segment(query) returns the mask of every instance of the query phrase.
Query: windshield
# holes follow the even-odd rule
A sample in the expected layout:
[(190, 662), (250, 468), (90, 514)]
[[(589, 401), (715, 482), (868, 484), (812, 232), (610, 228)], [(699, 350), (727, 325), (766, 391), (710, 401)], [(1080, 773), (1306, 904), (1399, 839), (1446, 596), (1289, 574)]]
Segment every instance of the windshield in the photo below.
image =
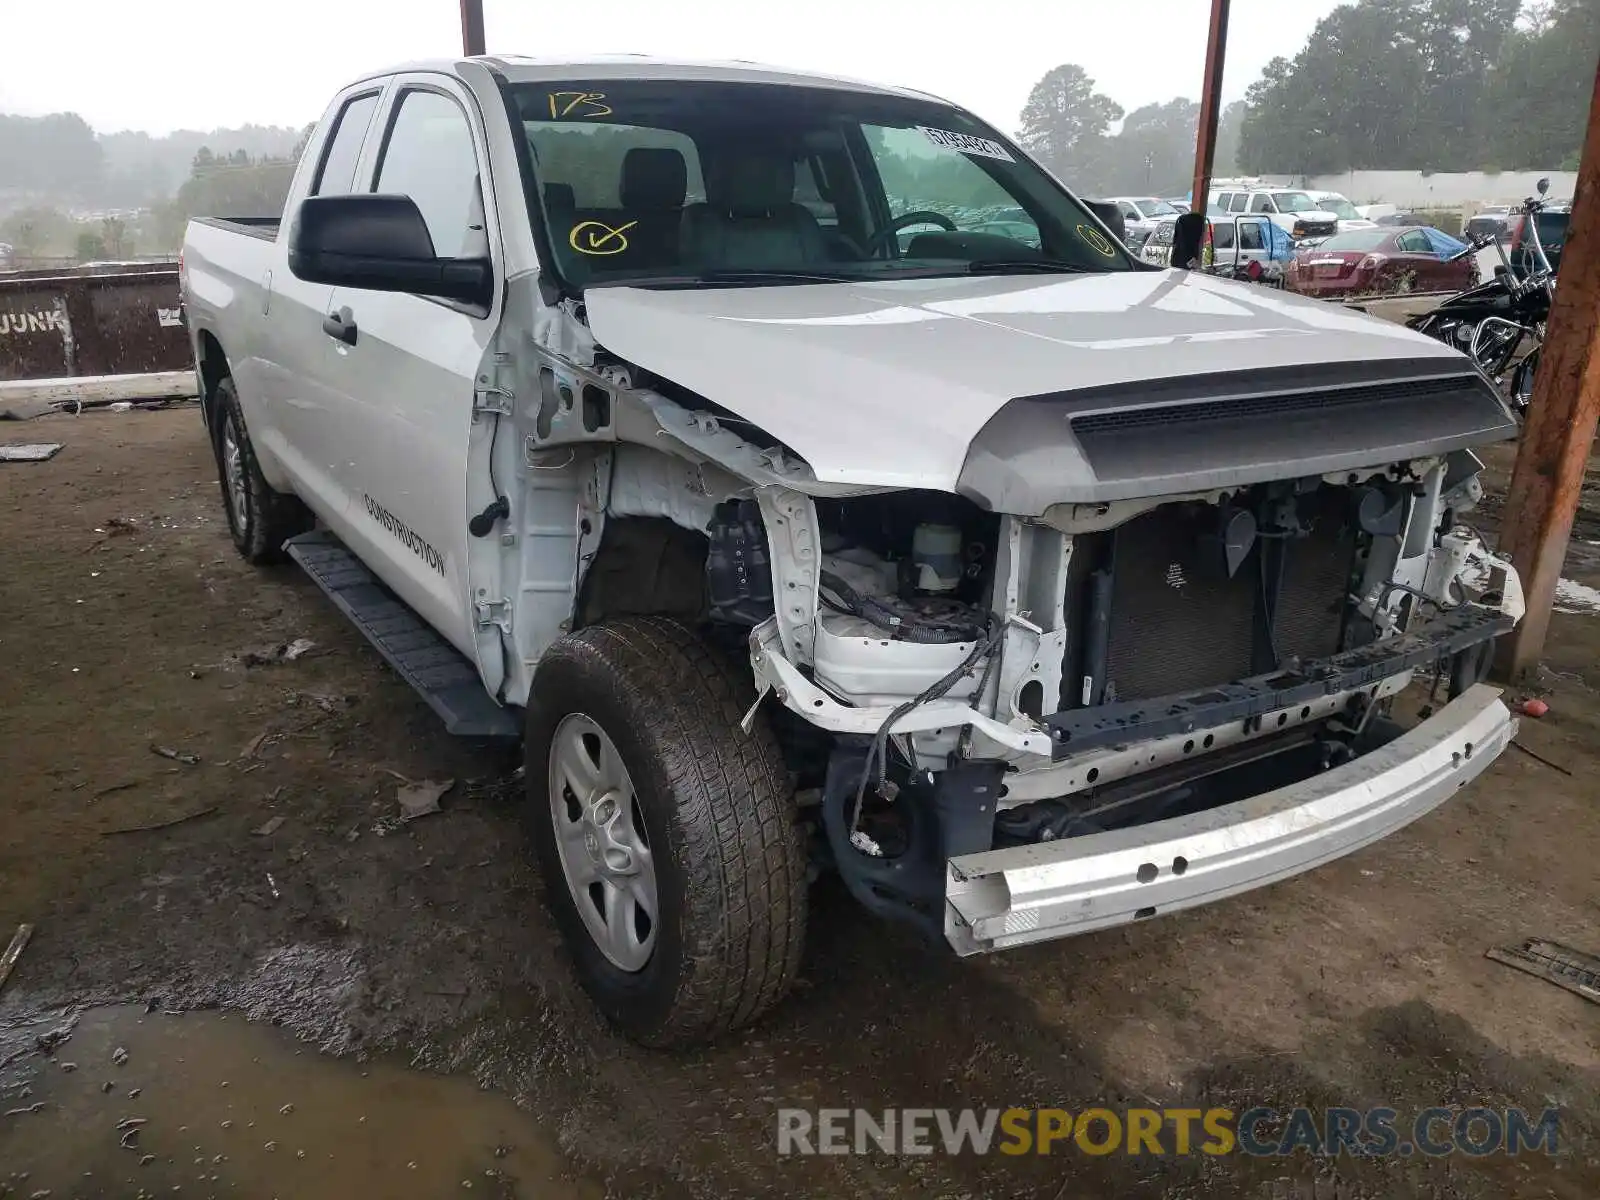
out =
[(752, 285), (997, 273), (1010, 270), (1113, 271), (1137, 269), (1128, 255), (1087, 210), (991, 129), (962, 111), (931, 101), (804, 87), (674, 81), (607, 80), (515, 85), (509, 90), (530, 147), (532, 206), (543, 215), (558, 270), (571, 287), (623, 282), (645, 286), (681, 286), (698, 281)]
[(1350, 201), (1340, 196), (1325, 197), (1314, 202), (1314, 206), (1319, 210), (1333, 213), (1342, 219), (1348, 220), (1361, 219), (1360, 214)]
[(1367, 252), (1378, 249), (1391, 235), (1391, 231), (1379, 229), (1354, 231), (1336, 235), (1320, 242), (1316, 248), (1316, 253), (1331, 252)]
[(1306, 193), (1293, 191), (1271, 193), (1275, 202), (1281, 212), (1292, 213), (1319, 211), (1319, 205), (1315, 204)]
[(1139, 200), (1134, 203), (1144, 216), (1148, 218), (1177, 215), (1178, 211), (1173, 205), (1161, 200)]

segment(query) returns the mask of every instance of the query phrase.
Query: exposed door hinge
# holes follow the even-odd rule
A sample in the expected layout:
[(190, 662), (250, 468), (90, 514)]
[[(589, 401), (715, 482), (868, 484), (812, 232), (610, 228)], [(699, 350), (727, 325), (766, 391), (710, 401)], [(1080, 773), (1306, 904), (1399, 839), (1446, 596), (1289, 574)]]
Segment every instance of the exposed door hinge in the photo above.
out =
[(510, 600), (502, 599), (494, 601), (477, 601), (474, 605), (477, 627), (482, 630), (496, 625), (506, 634), (511, 634), (512, 616)]
[(515, 394), (511, 390), (492, 385), (480, 385), (475, 389), (473, 409), (474, 414), (485, 413), (493, 413), (510, 417)]

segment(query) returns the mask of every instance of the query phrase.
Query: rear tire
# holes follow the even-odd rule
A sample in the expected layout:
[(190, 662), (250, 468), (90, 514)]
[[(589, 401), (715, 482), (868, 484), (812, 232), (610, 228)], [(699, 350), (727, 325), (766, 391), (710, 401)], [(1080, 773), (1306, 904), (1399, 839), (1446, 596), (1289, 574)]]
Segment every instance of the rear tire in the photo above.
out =
[(312, 517), (296, 497), (275, 491), (262, 475), (246, 426), (233, 379), (224, 377), (216, 386), (214, 401), (216, 415), (215, 446), (222, 497), (232, 539), (240, 555), (253, 564), (260, 565), (283, 561), (282, 546), (288, 539), (312, 528)]
[(525, 751), (530, 829), (550, 904), (585, 989), (605, 1015), (634, 1041), (658, 1047), (698, 1044), (755, 1021), (785, 995), (797, 977), (806, 925), (806, 870), (793, 790), (772, 730), (759, 719), (747, 736), (739, 724), (755, 693), (721, 656), (684, 625), (659, 617), (626, 617), (602, 623), (558, 640), (541, 658), (528, 698)]

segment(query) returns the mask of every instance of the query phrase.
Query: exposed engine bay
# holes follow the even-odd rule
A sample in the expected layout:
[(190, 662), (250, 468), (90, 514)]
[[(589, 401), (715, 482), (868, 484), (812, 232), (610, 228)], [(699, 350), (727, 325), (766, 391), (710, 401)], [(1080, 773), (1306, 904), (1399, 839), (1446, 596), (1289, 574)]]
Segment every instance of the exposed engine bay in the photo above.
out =
[[(819, 548), (808, 662), (782, 656), (765, 531), (756, 501), (727, 501), (712, 524), (707, 564), (712, 616), (751, 627), (757, 677), (816, 724), (837, 711), (859, 719), (839, 727), (822, 779), (802, 763), (802, 782), (821, 789), (823, 825), (839, 869), (864, 903), (897, 916), (933, 919), (950, 857), (1110, 831), (1199, 812), (1330, 770), (1400, 735), (1388, 705), (1421, 665), (1453, 699), (1485, 674), (1489, 638), (1522, 612), (1517, 580), (1462, 521), (1481, 493), (1474, 456), (1462, 452), (1353, 473), (1267, 482), (1232, 491), (1052, 510), (1043, 522), (993, 514), (958, 496), (904, 491), (810, 502)], [(1457, 623), (1392, 656), (1398, 634)]]

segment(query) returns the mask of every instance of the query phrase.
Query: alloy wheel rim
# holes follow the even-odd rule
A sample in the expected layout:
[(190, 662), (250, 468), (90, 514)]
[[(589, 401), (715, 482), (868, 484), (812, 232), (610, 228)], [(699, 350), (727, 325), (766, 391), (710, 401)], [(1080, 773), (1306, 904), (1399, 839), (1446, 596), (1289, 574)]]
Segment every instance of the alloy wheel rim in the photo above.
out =
[(659, 907), (656, 875), (647, 831), (635, 789), (615, 744), (597, 723), (583, 714), (570, 714), (560, 722), (551, 741), (548, 793), (558, 854), (569, 891), (592, 941), (611, 963), (625, 972), (639, 972), (648, 963), (656, 942)]
[(246, 527), (248, 518), (248, 497), (242, 461), (242, 451), (236, 434), (234, 421), (230, 419), (224, 427), (222, 454), (224, 475), (229, 495), (230, 509), (236, 529), (242, 533)]

